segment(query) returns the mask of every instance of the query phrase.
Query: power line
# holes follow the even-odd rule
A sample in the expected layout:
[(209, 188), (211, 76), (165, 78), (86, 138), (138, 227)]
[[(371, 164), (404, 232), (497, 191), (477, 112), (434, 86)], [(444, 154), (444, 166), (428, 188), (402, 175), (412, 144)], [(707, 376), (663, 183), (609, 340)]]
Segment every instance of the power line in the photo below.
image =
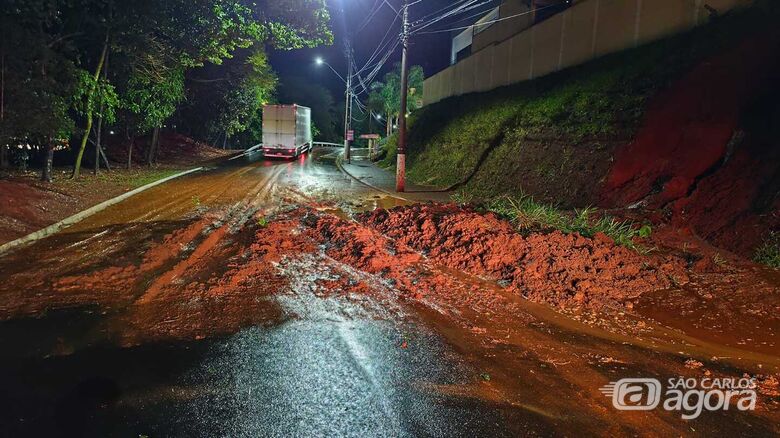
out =
[[(553, 7), (557, 7), (562, 4), (554, 4), (521, 13), (493, 20), (478, 24), (480, 26), (487, 25), (506, 20), (530, 14)], [(436, 30), (421, 32), (417, 31), (415, 34), (432, 34), (437, 33), (450, 32), (458, 30), (464, 30), (473, 27), (477, 25), (476, 23), (471, 25), (452, 28), (446, 29)]]
[(380, 0), (376, 0), (373, 6), (371, 11), (367, 17), (363, 22), (358, 28), (358, 29), (355, 33), (355, 35), (362, 31), (384, 5), (384, 3)]
[(362, 88), (359, 92), (361, 93), (370, 91), (370, 84), (373, 80), (377, 76), (392, 54), (397, 48), (401, 44), (400, 40), (397, 40), (393, 46), (388, 50), (386, 52), (382, 59), (381, 59), (376, 63), (371, 71), (365, 78), (358, 75), (358, 80), (359, 84)]
[[(470, 10), (466, 8), (474, 5), (478, 0), (467, 0), (466, 2), (455, 8), (448, 11), (437, 17), (432, 19), (426, 23), (419, 25), (418, 23), (418, 27), (411, 29), (411, 33), (415, 33), (440, 21), (463, 12)], [(481, 3), (482, 4), (488, 3), (491, 0), (486, 0)]]
[[(452, 22), (452, 24), (458, 23), (460, 22), (469, 20), (474, 18), (483, 16), (488, 12), (493, 9), (493, 5), (488, 9), (483, 10), (471, 15), (461, 18), (458, 19)], [(488, 3), (493, 3), (491, 2), (485, 2)]]
[(439, 9), (420, 18), (419, 20), (415, 21), (415, 24), (419, 22), (421, 22), (427, 20), (428, 18), (441, 13), (449, 8), (454, 7), (456, 7), (459, 3), (463, 3), (471, 0), (460, 0), (454, 4), (445, 6)]
[(366, 68), (375, 58), (392, 40), (387, 40), (388, 37), (393, 29), (394, 26), (399, 17), (397, 13), (393, 20), (390, 24), (382, 39), (375, 50), (372, 54), (366, 61), (363, 67), (357, 70), (359, 73), (365, 70)]
[(400, 11), (393, 6), (388, 0), (383, 0), (384, 5), (385, 4), (393, 10), (396, 14), (400, 14)]

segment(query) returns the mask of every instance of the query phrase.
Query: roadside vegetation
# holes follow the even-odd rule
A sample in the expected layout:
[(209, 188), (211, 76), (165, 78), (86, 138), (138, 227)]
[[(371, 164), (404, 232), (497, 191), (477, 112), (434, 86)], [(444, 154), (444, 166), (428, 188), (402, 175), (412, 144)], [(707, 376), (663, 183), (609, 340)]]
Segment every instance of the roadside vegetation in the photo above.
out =
[(780, 268), (780, 232), (772, 231), (768, 236), (764, 242), (756, 251), (754, 258), (756, 262), (776, 269)]
[[(278, 81), (265, 52), (269, 49), (298, 49), (333, 43), (325, 0), (288, 0), (281, 2), (252, 2), (244, 0), (205, 0), (153, 2), (147, 1), (85, 0), (77, 2), (54, 2), (46, 0), (9, 0), (4, 2), (0, 16), (0, 51), (2, 80), (0, 84), (0, 167), (7, 168), (16, 155), (32, 153), (43, 162), (42, 180), (51, 181), (55, 150), (71, 150), (73, 157), (72, 178), (79, 178), (85, 152), (92, 148), (96, 159), (107, 134), (121, 133), (129, 145), (150, 137), (144, 159), (151, 167), (155, 163), (159, 152), (160, 131), (168, 124), (179, 123), (181, 132), (215, 143), (239, 137), (258, 125), (262, 106), (272, 98)], [(129, 167), (133, 160), (131, 146), (126, 161)]]
[(97, 175), (92, 175), (86, 176), (86, 181), (83, 182), (65, 179), (55, 184), (55, 186), (73, 187), (84, 186), (86, 182), (91, 182), (100, 184), (111, 185), (128, 189), (134, 189), (173, 175), (182, 171), (180, 168), (162, 169), (157, 168), (147, 169), (139, 168), (141, 169), (117, 169), (111, 172), (102, 172)]
[[(773, 25), (772, 16), (758, 7), (744, 12), (728, 14), (701, 28), (635, 49), (608, 56), (546, 77), (487, 92), (455, 97), (424, 107), (410, 118), (409, 149), (407, 153), (407, 175), (413, 182), (445, 187), (461, 184), (468, 179), (463, 189), (481, 196), (493, 196), (523, 191), (545, 201), (559, 202), (568, 207), (594, 204), (593, 190), (606, 173), (615, 147), (630, 140), (640, 123), (647, 99), (707, 57), (736, 44), (745, 36)], [(395, 165), (395, 138), (386, 142), (386, 154), (379, 165), (389, 168)]]
[[(481, 209), (495, 213), (501, 217), (508, 220), (522, 233), (559, 230), (565, 234), (577, 233), (585, 237), (593, 237), (598, 233), (602, 233), (614, 240), (616, 244), (642, 252), (646, 252), (646, 248), (637, 245), (635, 240), (650, 237), (652, 230), (651, 226), (646, 224), (638, 224), (632, 221), (620, 220), (605, 214), (597, 214), (597, 210), (593, 208), (585, 208), (567, 212), (554, 205), (538, 202), (528, 195), (522, 194), (515, 196), (501, 196), (480, 205)], [(471, 199), (468, 194), (461, 192), (453, 198), (457, 202), (465, 202)]]

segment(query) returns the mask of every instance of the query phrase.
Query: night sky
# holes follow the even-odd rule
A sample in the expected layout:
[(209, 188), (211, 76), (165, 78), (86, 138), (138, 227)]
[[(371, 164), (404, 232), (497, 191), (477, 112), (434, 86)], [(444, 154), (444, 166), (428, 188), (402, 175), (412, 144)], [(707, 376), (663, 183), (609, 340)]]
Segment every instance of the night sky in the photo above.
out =
[[(291, 51), (275, 51), (270, 58), (282, 81), (287, 76), (296, 76), (308, 78), (329, 88), (336, 100), (343, 99), (344, 87), (341, 81), (325, 66), (315, 66), (314, 59), (320, 55), (344, 77), (346, 74), (346, 63), (344, 55), (344, 37), (348, 35), (352, 43), (358, 66), (362, 66), (375, 50), (397, 14), (385, 4), (363, 29), (356, 33), (368, 15), (381, 0), (327, 0), (331, 15), (331, 25), (335, 38), (334, 46)], [(440, 33), (414, 36), (411, 40), (410, 51), (410, 58), (412, 65), (422, 65), (427, 77), (449, 66), (451, 33)], [(410, 20), (413, 21), (447, 6), (459, 2), (455, 0), (423, 0), (410, 8)], [(380, 80), (384, 73), (401, 60), (400, 46), (391, 57), (376, 80)], [(436, 23), (435, 28), (445, 28), (449, 25), (460, 26), (474, 23), (477, 17), (467, 22)], [(401, 34), (400, 18), (394, 25), (391, 34), (396, 35)], [(490, 8), (490, 3), (485, 6), (463, 15), (468, 16)], [(388, 0), (399, 11), (403, 0)]]

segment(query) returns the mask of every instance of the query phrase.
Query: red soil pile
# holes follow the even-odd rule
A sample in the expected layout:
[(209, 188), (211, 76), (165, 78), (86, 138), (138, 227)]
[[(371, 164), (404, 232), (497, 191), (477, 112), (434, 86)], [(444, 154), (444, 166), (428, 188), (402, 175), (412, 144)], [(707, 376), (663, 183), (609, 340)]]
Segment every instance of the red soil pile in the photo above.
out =
[[(419, 252), (436, 264), (502, 283), (531, 300), (561, 306), (586, 304), (594, 307), (621, 303), (647, 292), (671, 287), (675, 283), (685, 283), (688, 278), (682, 260), (674, 258), (646, 257), (619, 246), (603, 235), (591, 240), (575, 234), (567, 235), (560, 233), (520, 235), (506, 222), (491, 214), (481, 214), (451, 205), (417, 205), (389, 210), (378, 210), (363, 215), (358, 219), (373, 230), (333, 220), (321, 220), (316, 227), (332, 246), (328, 253), (338, 259), (372, 272), (392, 272), (397, 267), (420, 260)], [(377, 232), (382, 233), (393, 240), (378, 237)]]
[(404, 298), (408, 298), (428, 304), (435, 308), (459, 308), (465, 306), (494, 313), (496, 309), (510, 309), (514, 306), (494, 291), (495, 286), (483, 284), (472, 277), (433, 263), (418, 252), (404, 244), (389, 238), (362, 224), (344, 220), (332, 215), (312, 215), (305, 216), (301, 223), (313, 228), (306, 234), (323, 244), (327, 255), (345, 266), (375, 275), (374, 279), (362, 278), (356, 282), (348, 276), (337, 281), (319, 282), (320, 286), (334, 293), (348, 291), (352, 293), (368, 293), (390, 287)]
[(780, 170), (776, 144), (766, 145), (748, 130), (747, 135), (742, 130), (747, 108), (769, 90), (776, 89), (780, 70), (777, 55), (779, 47), (777, 34), (751, 40), (700, 65), (669, 88), (652, 99), (647, 108), (644, 122), (633, 142), (618, 151), (601, 193), (601, 204), (610, 207), (622, 207), (639, 202), (648, 209), (664, 209), (676, 224), (692, 227), (699, 235), (742, 255), (749, 255), (767, 230), (779, 226), (777, 217), (767, 216), (766, 212), (778, 212), (777, 205), (770, 202), (757, 212), (754, 206)]

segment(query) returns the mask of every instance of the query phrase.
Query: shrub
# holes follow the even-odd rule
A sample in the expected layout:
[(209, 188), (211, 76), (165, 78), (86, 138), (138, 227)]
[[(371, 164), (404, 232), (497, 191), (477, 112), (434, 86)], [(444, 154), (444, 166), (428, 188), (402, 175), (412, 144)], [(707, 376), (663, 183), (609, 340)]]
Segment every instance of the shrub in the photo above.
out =
[(754, 257), (754, 261), (773, 268), (780, 268), (780, 232), (770, 232), (769, 234), (763, 243), (756, 251)]

